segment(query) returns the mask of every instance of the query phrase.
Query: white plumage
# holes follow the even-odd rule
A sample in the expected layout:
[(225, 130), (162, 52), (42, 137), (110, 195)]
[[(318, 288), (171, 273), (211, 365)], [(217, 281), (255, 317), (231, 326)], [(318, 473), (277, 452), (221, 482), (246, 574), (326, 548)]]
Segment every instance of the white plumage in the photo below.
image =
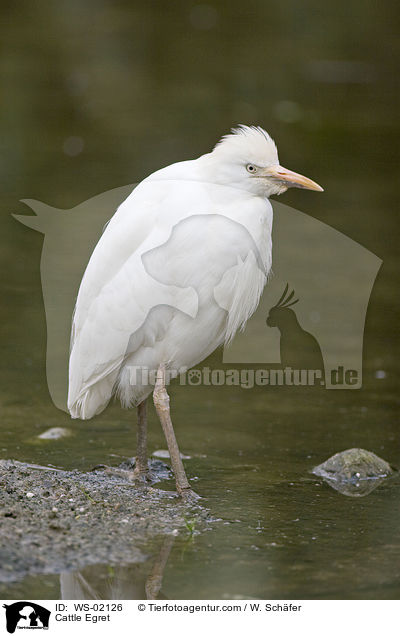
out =
[(271, 266), (272, 208), (267, 196), (286, 190), (290, 182), (277, 176), (276, 167), (280, 168), (275, 144), (262, 128), (242, 126), (223, 138), (212, 152), (195, 160), (176, 163), (154, 173), (141, 182), (115, 213), (94, 250), (81, 283), (74, 314), (71, 343), (68, 407), (73, 418), (87, 419), (102, 411), (115, 391), (124, 406), (137, 405), (152, 391), (152, 385), (132, 384), (131, 367), (143, 367), (155, 371), (162, 362), (172, 369), (189, 368), (202, 360), (221, 344), (230, 340), (256, 309)]

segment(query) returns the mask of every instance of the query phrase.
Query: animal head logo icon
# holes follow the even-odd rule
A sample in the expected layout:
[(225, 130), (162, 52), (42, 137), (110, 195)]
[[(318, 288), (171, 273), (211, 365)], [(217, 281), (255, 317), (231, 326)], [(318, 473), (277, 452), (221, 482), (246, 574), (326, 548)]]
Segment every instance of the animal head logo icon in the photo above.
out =
[(48, 629), (50, 616), (51, 612), (47, 609), (31, 601), (21, 601), (9, 605), (5, 604), (3, 606), (6, 611), (6, 626), (8, 633), (14, 634), (16, 628), (31, 629)]

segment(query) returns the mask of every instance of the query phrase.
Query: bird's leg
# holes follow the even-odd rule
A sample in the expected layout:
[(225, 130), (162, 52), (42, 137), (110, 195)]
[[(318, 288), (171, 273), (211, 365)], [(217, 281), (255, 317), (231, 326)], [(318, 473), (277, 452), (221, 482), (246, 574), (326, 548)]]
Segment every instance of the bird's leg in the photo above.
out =
[(174, 431), (170, 415), (170, 409), (169, 404), (170, 400), (165, 385), (165, 366), (161, 364), (157, 371), (155, 387), (153, 393), (153, 398), (155, 407), (165, 436), (170, 456), (172, 468), (175, 476), (177, 492), (181, 496), (186, 499), (190, 499), (196, 497), (190, 486), (185, 473)]
[(146, 598), (149, 600), (156, 599), (160, 590), (162, 585), (163, 575), (173, 544), (175, 540), (175, 536), (171, 534), (166, 536), (165, 538), (159, 554), (145, 583)]
[(137, 406), (137, 448), (135, 466), (133, 477), (145, 480), (148, 475), (147, 446), (147, 398)]
[(107, 474), (125, 478), (126, 479), (144, 482), (150, 482), (152, 478), (150, 474), (147, 457), (147, 397), (137, 406), (137, 446), (135, 462), (135, 467), (133, 472), (129, 471), (127, 472), (126, 468), (116, 468), (103, 465), (96, 466), (91, 470), (104, 470)]

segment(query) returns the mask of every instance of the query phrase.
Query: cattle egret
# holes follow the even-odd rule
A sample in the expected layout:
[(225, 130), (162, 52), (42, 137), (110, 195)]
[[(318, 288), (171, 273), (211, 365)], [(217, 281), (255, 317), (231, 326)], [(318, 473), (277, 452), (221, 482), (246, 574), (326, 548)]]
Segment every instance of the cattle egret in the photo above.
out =
[(70, 354), (68, 408), (73, 418), (89, 419), (104, 410), (113, 394), (119, 397), (124, 407), (138, 406), (137, 450), (134, 477), (144, 479), (148, 471), (146, 401), (150, 392), (167, 441), (178, 494), (188, 500), (195, 496), (186, 477), (170, 416), (169, 397), (166, 388), (168, 374), (193, 367), (221, 345), (230, 341), (256, 309), (271, 267), (272, 253), (271, 233), (273, 213), (269, 198), (293, 187), (323, 191), (314, 181), (280, 166), (276, 145), (267, 132), (260, 127), (241, 125), (222, 138), (211, 152), (196, 159), (173, 164), (155, 172), (141, 182), (119, 207), (107, 226), (91, 257), (81, 282), (73, 318)]

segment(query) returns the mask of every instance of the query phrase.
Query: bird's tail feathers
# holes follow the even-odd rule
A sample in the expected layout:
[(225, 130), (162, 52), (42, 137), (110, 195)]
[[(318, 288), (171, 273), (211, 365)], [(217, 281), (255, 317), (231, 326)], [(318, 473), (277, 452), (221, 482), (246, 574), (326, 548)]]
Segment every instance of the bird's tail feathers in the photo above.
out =
[(116, 379), (121, 362), (119, 359), (111, 366), (102, 370), (87, 381), (78, 380), (71, 372), (72, 365), (70, 361), (70, 379), (68, 399), (68, 409), (73, 419), (89, 419), (102, 412), (108, 404), (112, 396)]
[(107, 383), (103, 381), (104, 382), (99, 382), (91, 386), (82, 393), (81, 393), (77, 399), (68, 402), (68, 408), (72, 418), (85, 420), (90, 419), (103, 411), (106, 407), (111, 397), (111, 394)]

